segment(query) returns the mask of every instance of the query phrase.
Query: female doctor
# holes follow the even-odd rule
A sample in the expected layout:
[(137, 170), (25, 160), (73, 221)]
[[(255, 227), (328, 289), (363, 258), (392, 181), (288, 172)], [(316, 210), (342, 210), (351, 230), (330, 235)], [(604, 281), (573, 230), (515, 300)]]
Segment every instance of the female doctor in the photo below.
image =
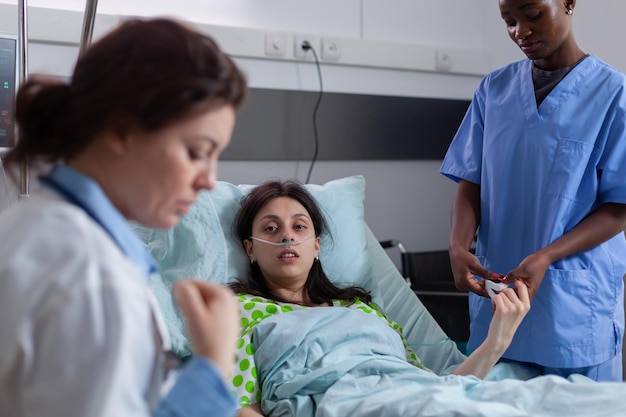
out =
[(7, 157), (7, 163), (49, 161), (53, 168), (40, 177), (41, 191), (3, 211), (0, 221), (0, 415), (16, 417), (31, 416), (229, 416), (236, 412), (236, 405), (224, 382), (232, 367), (238, 326), (237, 302), (226, 288), (185, 281), (175, 288), (175, 297), (186, 318), (196, 358), (189, 362), (167, 394), (161, 398), (167, 342), (159, 314), (149, 288), (149, 274), (155, 271), (154, 262), (127, 222), (132, 220), (152, 228), (172, 228), (193, 204), (199, 191), (214, 187), (217, 159), (230, 140), (236, 112), (246, 93), (245, 78), (231, 60), (208, 38), (172, 20), (128, 21), (90, 47), (78, 60), (70, 84), (33, 77), (18, 90), (16, 117), (20, 130), (20, 140)]
[[(622, 380), (621, 350), (624, 328), (623, 279), (626, 270), (626, 243), (622, 231), (626, 225), (626, 76), (596, 57), (583, 52), (575, 41), (571, 26), (576, 0), (499, 0), (500, 12), (510, 37), (528, 58), (508, 65), (487, 75), (480, 84), (443, 162), (441, 172), (459, 183), (452, 209), (449, 248), (456, 284), (459, 289), (472, 291), (470, 303), (471, 333), (468, 348), (473, 349), (485, 338), (492, 314), (491, 301), (485, 297), (484, 282), (474, 276), (489, 278), (493, 273), (506, 275), (507, 281), (522, 280), (528, 285), (533, 299), (530, 311), (519, 328), (504, 358), (528, 363), (547, 374), (567, 375), (578, 372), (596, 380)], [(467, 251), (477, 230), (476, 257)]]

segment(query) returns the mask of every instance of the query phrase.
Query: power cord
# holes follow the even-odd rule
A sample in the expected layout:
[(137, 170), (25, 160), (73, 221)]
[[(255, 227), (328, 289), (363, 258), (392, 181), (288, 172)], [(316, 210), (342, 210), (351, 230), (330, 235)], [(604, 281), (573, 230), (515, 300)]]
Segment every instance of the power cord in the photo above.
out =
[(314, 107), (313, 114), (314, 147), (314, 153), (308, 173), (306, 179), (305, 183), (309, 183), (312, 171), (317, 159), (319, 151), (319, 143), (317, 121), (317, 115), (323, 94), (323, 83), (319, 59), (317, 54), (315, 50), (312, 46), (308, 41), (303, 41), (301, 46), (302, 50), (306, 51), (310, 50), (313, 54), (315, 61), (318, 74), (320, 88), (316, 103)]

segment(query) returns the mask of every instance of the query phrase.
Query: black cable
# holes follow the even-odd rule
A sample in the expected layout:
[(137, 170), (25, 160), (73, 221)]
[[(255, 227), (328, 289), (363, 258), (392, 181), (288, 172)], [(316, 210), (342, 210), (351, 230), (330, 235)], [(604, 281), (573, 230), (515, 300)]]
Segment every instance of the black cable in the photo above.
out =
[(319, 150), (319, 143), (317, 123), (317, 115), (320, 104), (323, 94), (323, 83), (319, 59), (315, 50), (308, 41), (304, 41), (301, 46), (304, 51), (310, 50), (313, 54), (317, 68), (320, 88), (316, 103), (314, 107), (313, 114), (314, 147), (314, 153), (308, 173), (306, 179), (305, 183), (309, 183), (312, 171), (317, 159)]

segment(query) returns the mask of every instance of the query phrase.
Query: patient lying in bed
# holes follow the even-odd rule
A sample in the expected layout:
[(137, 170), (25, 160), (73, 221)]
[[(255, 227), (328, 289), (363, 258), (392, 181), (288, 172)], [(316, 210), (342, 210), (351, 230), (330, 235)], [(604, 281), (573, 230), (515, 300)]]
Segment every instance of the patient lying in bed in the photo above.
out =
[[(172, 302), (171, 285), (181, 277), (196, 277), (223, 284), (241, 278), (240, 295), (243, 335), (232, 381), (242, 405), (253, 404), (240, 412), (271, 415), (368, 416), (486, 416), (626, 416), (626, 384), (594, 383), (580, 376), (570, 380), (554, 377), (541, 377), (523, 381), (537, 375), (532, 370), (504, 363), (497, 364), (484, 380), (471, 376), (447, 375), (468, 362), (441, 330), (408, 287), (399, 273), (363, 220), (364, 177), (355, 176), (331, 181), (323, 185), (308, 184), (304, 186), (325, 212), (332, 240), (327, 236), (318, 242), (316, 236), (299, 244), (296, 235), (274, 240), (258, 236), (250, 229), (237, 238), (230, 233), (235, 214), (239, 212), (241, 198), (256, 187), (219, 182), (214, 191), (199, 195), (199, 201), (176, 229), (169, 231), (138, 229), (161, 268), (161, 273), (152, 277), (153, 288), (163, 310), (174, 350), (183, 357), (191, 353), (182, 322)], [(301, 293), (297, 285), (288, 286), (288, 277), (300, 274), (299, 261), (305, 259), (315, 270), (320, 263), (307, 251), (301, 251), (308, 244), (318, 244), (326, 272), (334, 284), (321, 291), (306, 285), (307, 298), (291, 298)], [(281, 292), (248, 276), (278, 277), (277, 269), (266, 265), (262, 259), (272, 259), (270, 247), (284, 251), (280, 265), (285, 274)], [(238, 246), (254, 235), (279, 246), (252, 239), (255, 265), (250, 269), (250, 257)], [(367, 292), (355, 289), (355, 285), (370, 290), (377, 304), (383, 306), (389, 320), (369, 300)], [(402, 335), (409, 341), (411, 350), (406, 348)]]
[[(498, 361), (530, 306), (526, 287), (519, 282), (494, 298), (494, 317), (488, 338), (466, 361), (453, 371), (453, 375), (473, 375), (469, 377), (438, 376), (427, 369), (404, 340), (401, 327), (387, 318), (371, 300), (370, 295), (359, 287), (338, 288), (327, 278), (317, 257), (320, 249), (320, 236), (325, 230), (325, 221), (313, 198), (298, 184), (290, 182), (268, 182), (254, 189), (245, 198), (236, 219), (236, 231), (251, 262), (250, 277), (231, 286), (239, 294), (242, 330), (237, 360), (232, 381), (242, 408), (240, 415), (367, 416), (439, 415), (453, 405), (467, 415), (558, 415), (584, 392), (589, 393), (587, 384), (574, 385), (564, 379), (538, 378), (519, 392), (522, 381), (487, 382), (481, 381)], [(587, 414), (602, 401), (607, 401), (617, 414), (626, 412), (626, 406), (614, 398), (610, 404), (608, 390), (593, 384), (600, 397), (587, 403)], [(625, 385), (613, 384), (613, 393), (626, 393)], [(547, 403), (542, 399), (545, 393), (555, 393)]]

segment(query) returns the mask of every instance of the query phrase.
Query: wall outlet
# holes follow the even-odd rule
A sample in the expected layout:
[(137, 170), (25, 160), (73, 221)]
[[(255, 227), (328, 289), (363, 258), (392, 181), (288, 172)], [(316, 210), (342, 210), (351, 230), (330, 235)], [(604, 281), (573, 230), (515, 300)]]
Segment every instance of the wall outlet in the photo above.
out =
[(338, 61), (341, 56), (341, 44), (338, 38), (332, 38), (326, 37), (322, 39), (322, 60), (329, 61)]
[(267, 32), (265, 35), (265, 55), (273, 57), (283, 57), (286, 55), (287, 47), (287, 34), (283, 33), (275, 32)]
[(305, 41), (309, 43), (319, 58), (320, 52), (320, 38), (310, 35), (295, 35), (294, 52), (294, 57), (305, 60), (311, 59), (312, 61), (314, 58), (314, 53), (310, 50), (306, 50), (302, 49), (302, 46)]
[(436, 49), (435, 54), (435, 71), (448, 72), (451, 70), (453, 63), (452, 52), (441, 49)]

